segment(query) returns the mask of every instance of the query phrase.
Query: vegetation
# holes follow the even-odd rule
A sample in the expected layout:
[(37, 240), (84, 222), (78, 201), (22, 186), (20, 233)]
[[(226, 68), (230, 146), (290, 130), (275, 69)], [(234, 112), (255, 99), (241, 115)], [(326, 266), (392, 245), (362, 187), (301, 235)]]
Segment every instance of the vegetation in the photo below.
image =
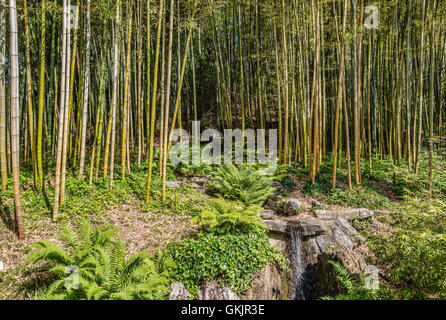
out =
[[(335, 297), (336, 300), (377, 300), (379, 297), (379, 293), (378, 289), (374, 290), (366, 287), (363, 279), (358, 280), (354, 278), (344, 266), (337, 262), (329, 261), (333, 267), (336, 273), (337, 278), (342, 285), (346, 291), (346, 294), (340, 294)], [(321, 299), (328, 300), (332, 300), (332, 297), (324, 297)]]
[[(120, 261), (109, 270), (116, 273), (131, 262), (149, 274), (169, 280), (184, 280), (192, 291), (204, 281), (217, 277), (241, 293), (255, 272), (269, 263), (284, 265), (283, 257), (268, 244), (258, 213), (266, 198), (274, 193), (273, 181), (282, 183), (282, 193), (318, 199), (326, 206), (363, 207), (376, 210), (374, 221), (354, 222), (372, 251), (372, 262), (378, 264), (395, 299), (446, 299), (445, 241), (446, 183), (445, 141), (446, 61), (446, 1), (410, 0), (379, 1), (343, 0), (0, 0), (0, 257), (8, 262), (6, 272), (0, 271), (0, 298), (33, 298), (35, 293), (49, 289), (40, 280), (38, 272), (32, 272), (37, 288), (21, 282), (23, 251), (32, 239), (52, 239), (63, 223), (72, 224), (82, 217), (98, 224), (118, 223), (129, 251), (148, 241), (165, 253), (168, 276), (143, 253), (126, 260), (122, 243), (116, 239), (98, 245), (97, 255), (79, 257), (44, 240), (39, 252), (52, 251), (62, 259), (53, 263), (93, 263), (85, 265), (85, 286), (78, 291), (62, 292), (62, 270), (57, 274), (59, 285), (52, 286), (46, 297), (81, 298), (164, 298), (164, 289), (152, 291), (139, 286), (147, 280), (135, 274), (130, 277), (138, 289), (128, 291), (120, 279), (97, 273), (118, 253)], [(219, 165), (206, 163), (173, 165), (169, 160), (177, 128), (193, 137), (180, 139), (193, 145), (188, 157), (205, 153), (203, 130), (214, 129), (240, 138), (244, 159), (251, 155), (276, 158), (278, 174), (266, 175), (261, 164)], [(190, 185), (171, 189), (168, 182), (194, 175), (207, 175), (214, 184), (214, 195), (205, 194)], [(269, 147), (256, 140), (256, 150), (248, 150), (250, 129), (268, 137)], [(305, 201), (301, 215), (312, 213)], [(354, 290), (350, 296), (365, 297)], [(193, 261), (194, 252), (201, 258)], [(207, 261), (212, 256), (219, 262)]]
[(49, 241), (40, 241), (32, 245), (30, 249), (37, 249), (30, 253), (27, 259), (27, 263), (45, 262), (43, 270), (47, 270), (55, 275), (55, 281), (50, 285), (46, 294), (41, 297), (45, 299), (68, 300), (128, 300), (151, 299), (163, 299), (166, 295), (168, 282), (165, 276), (157, 272), (154, 264), (146, 253), (140, 252), (125, 260), (125, 249), (122, 240), (116, 236), (116, 230), (105, 225), (94, 229), (87, 220), (82, 219), (79, 224), (78, 231), (74, 232), (68, 228), (60, 235), (65, 241), (68, 248), (64, 249)]
[(217, 182), (214, 186), (220, 194), (226, 198), (237, 201), (240, 201), (243, 205), (248, 206), (256, 204), (266, 199), (269, 195), (273, 194), (274, 190), (272, 184), (274, 177), (263, 175), (256, 170), (248, 166), (237, 166), (231, 164), (219, 167), (217, 167), (214, 177)]
[(266, 266), (270, 264), (276, 264), (283, 269), (287, 269), (287, 263), (285, 259), (278, 249), (273, 247), (269, 243), (268, 239), (265, 235), (249, 234), (228, 234), (220, 236), (209, 233), (200, 236), (196, 239), (191, 239), (169, 246), (166, 250), (166, 255), (175, 261), (175, 266), (169, 269), (169, 271), (175, 281), (179, 281), (185, 284), (186, 288), (192, 293), (196, 293), (198, 288), (204, 281), (216, 279), (222, 284), (232, 288), (235, 292), (240, 293), (247, 289), (258, 271), (262, 270)]
[(266, 227), (261, 222), (260, 216), (257, 213), (262, 210), (260, 206), (252, 205), (248, 207), (244, 207), (243, 205), (225, 200), (222, 198), (218, 198), (218, 199), (211, 201), (207, 208), (206, 208), (195, 217), (194, 220), (211, 231), (216, 234), (225, 234), (229, 233), (233, 234), (239, 232), (247, 234), (248, 233), (260, 233), (265, 231)]

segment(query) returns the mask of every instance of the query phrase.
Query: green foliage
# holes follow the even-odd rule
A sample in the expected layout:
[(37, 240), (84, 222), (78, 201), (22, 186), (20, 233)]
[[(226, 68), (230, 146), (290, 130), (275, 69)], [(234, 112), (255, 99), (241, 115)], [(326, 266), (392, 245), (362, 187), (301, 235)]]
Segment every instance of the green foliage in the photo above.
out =
[(182, 282), (191, 293), (196, 293), (200, 285), (204, 282), (213, 279), (217, 279), (221, 284), (229, 287), (238, 293), (241, 293), (249, 287), (256, 273), (265, 267), (270, 264), (274, 264), (283, 269), (288, 269), (286, 259), (278, 249), (271, 246), (266, 235), (248, 234), (228, 235), (218, 236), (211, 234), (203, 234), (199, 238), (195, 239), (190, 238), (181, 242), (172, 244), (167, 247), (165, 253), (165, 257), (169, 257), (175, 262), (174, 266), (169, 268), (169, 274), (176, 281)]
[[(346, 290), (348, 294), (340, 294), (335, 297), (335, 300), (377, 300), (379, 297), (378, 290), (373, 290), (366, 288), (363, 281), (359, 281), (353, 277), (350, 273), (344, 266), (337, 262), (329, 261), (329, 262), (333, 267), (335, 271), (337, 278)], [(323, 297), (322, 300), (332, 300), (332, 297)]]
[(446, 298), (446, 204), (438, 200), (424, 201), (411, 199), (408, 204), (414, 206), (401, 214), (390, 216), (382, 215), (377, 218), (388, 223), (392, 228), (390, 233), (376, 233), (376, 231), (369, 230), (369, 226), (363, 224), (358, 226), (362, 228), (367, 237), (369, 245), (380, 262), (385, 265), (391, 265), (391, 285), (396, 289), (399, 296), (404, 299)]
[(377, 232), (375, 228), (371, 229), (367, 223), (363, 222), (358, 224), (357, 228), (365, 234), (369, 245), (380, 263), (390, 267), (391, 273), (390, 284), (399, 298), (406, 299), (446, 298), (446, 198), (444, 193), (445, 187), (446, 172), (444, 163), (438, 155), (434, 156), (434, 176), (433, 185), (434, 195), (438, 198), (428, 199), (427, 192), (429, 178), (427, 173), (428, 159), (425, 154), (420, 154), (419, 173), (417, 175), (407, 169), (407, 163), (397, 167), (388, 159), (374, 162), (373, 178), (390, 184), (396, 182), (393, 189), (403, 201), (394, 207), (398, 213), (392, 214), (379, 214), (376, 218), (390, 227), (387, 232)]
[[(125, 248), (123, 242), (117, 235), (117, 230), (103, 225), (94, 229), (86, 219), (81, 219), (77, 232), (67, 228), (59, 235), (65, 240), (66, 248), (61, 247), (54, 243), (46, 240), (36, 242), (29, 249), (36, 249), (28, 255), (26, 264), (44, 262), (43, 269), (48, 271), (54, 275), (55, 279), (41, 299), (74, 300), (112, 300), (161, 299), (165, 297), (167, 288), (166, 274), (159, 274), (154, 264), (146, 253), (140, 252), (125, 260)], [(72, 275), (66, 276), (71, 271)]]
[(182, 153), (180, 157), (188, 157), (190, 164), (185, 163), (181, 163), (175, 167), (176, 171), (184, 175), (199, 175), (204, 176), (212, 173), (214, 166), (208, 162), (204, 161), (202, 157), (200, 157), (200, 163), (191, 163), (193, 158), (193, 153), (200, 155), (205, 155), (209, 154), (209, 146), (202, 147), (198, 147), (194, 145), (191, 147), (189, 147), (189, 141), (185, 141), (182, 143), (187, 145), (188, 153), (184, 155)]
[(390, 184), (390, 190), (381, 190), (379, 189), (381, 185), (385, 186), (389, 185), (386, 181), (385, 183), (372, 182), (367, 179), (375, 179), (379, 181), (378, 177), (364, 175), (361, 185), (349, 190), (347, 183), (347, 177), (343, 171), (344, 170), (339, 170), (337, 175), (338, 187), (333, 190), (331, 185), (332, 169), (332, 165), (330, 161), (325, 163), (321, 164), (321, 171), (315, 180), (315, 184), (312, 184), (311, 181), (307, 181), (302, 190), (304, 194), (320, 199), (329, 204), (356, 207), (362, 207), (370, 209), (390, 209), (395, 206), (388, 197), (393, 190)]
[(216, 170), (214, 177), (217, 182), (215, 186), (220, 195), (231, 200), (240, 201), (243, 205), (248, 206), (259, 203), (264, 200), (276, 190), (272, 187), (273, 177), (262, 175), (259, 171), (247, 166), (237, 166), (230, 164), (228, 165), (219, 166)]
[(229, 233), (233, 234), (241, 232), (242, 233), (259, 233), (266, 230), (266, 228), (262, 223), (260, 218), (257, 213), (261, 211), (261, 207), (257, 205), (252, 205), (248, 207), (245, 207), (238, 203), (228, 201), (222, 198), (218, 198), (210, 202), (208, 206), (195, 217), (193, 221), (207, 227), (209, 231), (215, 234), (225, 234)]
[(296, 185), (293, 179), (288, 175), (284, 175), (280, 181), (281, 185), (286, 189), (289, 191), (294, 191), (296, 187)]

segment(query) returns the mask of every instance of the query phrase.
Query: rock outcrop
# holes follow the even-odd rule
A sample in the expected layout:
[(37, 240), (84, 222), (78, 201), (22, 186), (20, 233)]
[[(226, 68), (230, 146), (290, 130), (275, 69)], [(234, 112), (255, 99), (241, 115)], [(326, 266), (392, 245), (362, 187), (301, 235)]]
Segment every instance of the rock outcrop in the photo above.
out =
[(230, 289), (226, 287), (219, 287), (217, 281), (213, 280), (205, 283), (203, 285), (198, 291), (198, 300), (240, 300), (237, 294)]
[(342, 218), (347, 220), (356, 219), (360, 219), (358, 220), (369, 218), (373, 216), (374, 212), (370, 210), (362, 208), (361, 209), (339, 210), (315, 210), (314, 212), (317, 218), (323, 220), (335, 220), (339, 218)]
[(332, 266), (328, 261), (337, 261), (346, 267), (353, 274), (361, 274), (366, 269), (367, 265), (359, 247), (365, 243), (362, 238), (348, 220), (369, 218), (373, 216), (373, 212), (365, 209), (356, 209), (354, 210), (316, 210), (316, 218), (307, 216), (299, 217), (297, 221), (280, 220), (273, 210), (266, 210), (260, 214), (262, 221), (269, 229), (270, 243), (280, 249), (288, 258), (291, 264), (291, 272), (282, 271), (273, 266), (269, 266), (262, 270), (252, 284), (251, 288), (243, 295), (242, 299), (276, 300), (281, 299), (315, 299), (328, 295), (333, 296), (344, 291), (337, 279)]
[[(237, 294), (230, 289), (226, 287), (220, 287), (217, 282), (218, 281), (213, 280), (204, 283), (198, 291), (198, 300), (240, 300)], [(169, 300), (189, 300), (192, 296), (185, 287), (182, 283), (177, 282), (172, 284), (169, 297)]]
[(284, 214), (290, 216), (298, 214), (302, 207), (302, 203), (297, 199), (293, 198), (294, 199), (289, 199), (285, 201), (283, 208), (283, 210)]
[(275, 266), (269, 265), (258, 273), (257, 277), (253, 280), (251, 288), (244, 293), (241, 298), (244, 300), (280, 300), (287, 299), (287, 285), (286, 272), (278, 270)]
[(293, 232), (297, 232), (305, 237), (321, 235), (327, 233), (327, 227), (321, 222), (317, 220), (310, 217), (306, 217), (298, 221), (286, 221), (274, 219), (265, 219), (261, 221), (273, 232), (280, 233), (289, 235)]
[(178, 282), (171, 284), (170, 294), (169, 296), (169, 300), (188, 300), (191, 296), (192, 298), (192, 294), (190, 294), (182, 283)]

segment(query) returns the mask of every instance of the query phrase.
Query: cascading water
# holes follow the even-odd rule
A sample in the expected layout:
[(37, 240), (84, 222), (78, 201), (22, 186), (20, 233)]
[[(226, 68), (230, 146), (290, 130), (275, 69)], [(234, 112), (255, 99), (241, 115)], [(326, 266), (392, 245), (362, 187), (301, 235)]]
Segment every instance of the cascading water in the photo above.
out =
[(306, 264), (304, 260), (304, 256), (302, 244), (302, 239), (300, 235), (296, 229), (291, 232), (290, 246), (292, 275), (292, 279), (291, 283), (294, 294), (293, 300), (305, 300), (305, 270)]

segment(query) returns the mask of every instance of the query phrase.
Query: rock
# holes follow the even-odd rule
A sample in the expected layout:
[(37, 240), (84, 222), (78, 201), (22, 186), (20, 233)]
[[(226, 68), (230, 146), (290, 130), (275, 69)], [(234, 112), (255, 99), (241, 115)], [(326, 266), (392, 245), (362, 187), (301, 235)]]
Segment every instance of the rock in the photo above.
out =
[(201, 186), (196, 183), (192, 183), (191, 186), (193, 188), (198, 190), (203, 188), (201, 187), (203, 186)]
[(276, 189), (276, 192), (280, 192), (283, 188), (282, 184), (281, 183), (277, 181), (273, 181), (272, 186), (273, 187)]
[(263, 224), (264, 224), (272, 231), (278, 233), (289, 234), (289, 230), (288, 223), (284, 221), (276, 220), (262, 220)]
[(282, 210), (282, 203), (283, 199), (281, 196), (277, 195), (270, 195), (267, 199), (265, 204), (265, 208), (273, 210), (279, 212)]
[(271, 210), (265, 210), (261, 212), (260, 211), (259, 216), (260, 216), (262, 220), (273, 220), (277, 217), (275, 213), (275, 211)]
[(321, 235), (327, 233), (328, 230), (326, 226), (321, 222), (315, 219), (308, 217), (296, 224), (296, 227), (300, 235), (304, 237)]
[(358, 219), (365, 219), (373, 216), (374, 212), (370, 210), (365, 209), (361, 208), (363, 209), (340, 210), (315, 210), (315, 214), (318, 219), (325, 220), (335, 220), (339, 218), (342, 218), (347, 220)]
[(289, 298), (285, 295), (287, 294), (286, 273), (278, 270), (275, 266), (268, 265), (258, 273), (256, 277), (252, 282), (251, 287), (241, 296), (242, 300), (282, 300)]
[(315, 207), (322, 207), (322, 203), (317, 200), (313, 200), (312, 202), (312, 206)]
[(196, 184), (202, 186), (207, 182), (207, 179), (203, 177), (192, 177), (190, 180), (191, 182)]
[(294, 199), (289, 199), (285, 201), (283, 211), (285, 214), (289, 216), (298, 214), (302, 206), (302, 204), (298, 199), (292, 198)]
[(304, 220), (296, 222), (290, 222), (278, 220), (271, 220), (263, 219), (262, 222), (272, 231), (276, 233), (289, 234), (293, 231), (296, 231), (300, 236), (305, 237), (316, 236), (324, 234), (328, 231), (327, 227), (322, 223), (315, 219), (309, 218), (305, 218)]
[(188, 300), (192, 295), (186, 289), (182, 283), (177, 282), (172, 284), (171, 287), (169, 298), (169, 300)]
[(348, 236), (355, 242), (365, 242), (365, 239), (361, 236), (359, 234), (357, 230), (346, 220), (342, 218), (338, 218), (335, 222), (335, 227), (339, 228), (344, 234)]
[(182, 182), (180, 181), (166, 181), (166, 187), (171, 188), (180, 188), (182, 184)]
[(230, 289), (226, 287), (220, 288), (216, 280), (212, 280), (204, 283), (202, 287), (198, 291), (198, 300), (240, 300), (237, 294)]

